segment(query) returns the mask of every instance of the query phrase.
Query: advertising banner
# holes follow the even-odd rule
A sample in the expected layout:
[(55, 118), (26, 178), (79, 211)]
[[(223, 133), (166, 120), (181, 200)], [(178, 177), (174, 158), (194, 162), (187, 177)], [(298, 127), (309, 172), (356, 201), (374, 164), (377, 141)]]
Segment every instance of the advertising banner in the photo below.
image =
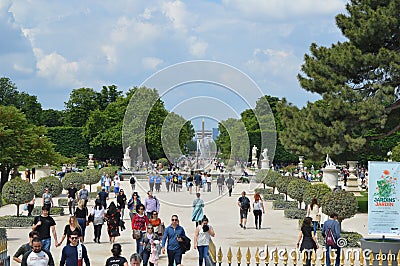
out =
[(389, 235), (396, 236), (400, 235), (400, 186), (399, 182), (400, 172), (400, 162), (376, 162), (372, 161), (368, 163), (368, 233), (372, 235)]

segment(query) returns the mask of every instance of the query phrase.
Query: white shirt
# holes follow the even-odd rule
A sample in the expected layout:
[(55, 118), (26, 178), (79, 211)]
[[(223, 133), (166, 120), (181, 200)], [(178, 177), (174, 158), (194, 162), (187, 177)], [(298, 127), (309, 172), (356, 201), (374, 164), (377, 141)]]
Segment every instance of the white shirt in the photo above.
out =
[(30, 266), (47, 266), (49, 262), (49, 258), (48, 254), (43, 251), (41, 251), (38, 253), (36, 253), (32, 251), (27, 258), (27, 265)]

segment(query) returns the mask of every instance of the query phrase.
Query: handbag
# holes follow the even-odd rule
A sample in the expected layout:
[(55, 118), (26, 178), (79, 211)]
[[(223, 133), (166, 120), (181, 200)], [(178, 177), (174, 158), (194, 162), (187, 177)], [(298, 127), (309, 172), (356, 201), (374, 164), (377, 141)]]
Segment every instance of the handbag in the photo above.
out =
[(134, 229), (132, 235), (133, 239), (135, 239), (136, 240), (141, 238), (141, 230), (138, 230)]
[(328, 228), (327, 234), (325, 239), (327, 247), (328, 246), (334, 247), (335, 245), (335, 240), (332, 234), (331, 229), (332, 228)]
[(165, 229), (165, 225), (163, 224), (159, 224), (161, 225), (158, 225), (157, 229), (157, 233), (159, 236), (163, 236), (164, 234)]

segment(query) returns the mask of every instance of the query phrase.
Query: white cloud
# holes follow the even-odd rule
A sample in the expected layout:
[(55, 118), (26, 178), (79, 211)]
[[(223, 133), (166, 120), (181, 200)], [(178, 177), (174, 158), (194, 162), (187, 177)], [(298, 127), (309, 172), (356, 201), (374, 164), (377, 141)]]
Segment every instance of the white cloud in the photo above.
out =
[(200, 40), (198, 40), (198, 38), (192, 36), (192, 37), (189, 38), (189, 51), (191, 55), (198, 57), (203, 57), (205, 54), (206, 50), (208, 46), (208, 43)]
[(190, 24), (190, 21), (194, 19), (194, 16), (188, 13), (188, 12), (185, 5), (182, 1), (177, 0), (170, 2), (171, 1), (165, 2), (162, 6), (162, 11), (167, 18), (171, 21), (175, 29), (180, 30), (185, 32), (188, 28), (188, 24)]
[(155, 57), (145, 57), (143, 58), (142, 59), (142, 64), (145, 69), (153, 70), (157, 70), (158, 66), (163, 63), (163, 60), (159, 58)]

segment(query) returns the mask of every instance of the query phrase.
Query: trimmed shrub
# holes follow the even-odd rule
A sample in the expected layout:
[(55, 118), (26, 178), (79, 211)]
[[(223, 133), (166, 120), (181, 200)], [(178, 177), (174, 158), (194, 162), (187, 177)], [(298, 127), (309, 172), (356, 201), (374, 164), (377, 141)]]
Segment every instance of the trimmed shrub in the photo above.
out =
[(322, 199), (325, 194), (332, 191), (329, 187), (329, 186), (324, 183), (318, 183), (310, 186), (305, 189), (304, 198), (305, 199), (303, 199), (306, 204), (310, 204), (312, 199), (315, 198), (317, 199), (319, 205), (321, 206)]
[(325, 195), (322, 200), (322, 204), (323, 208), (322, 209), (323, 213), (329, 215), (334, 212), (338, 214), (338, 220), (340, 224), (345, 219), (353, 217), (357, 213), (358, 205), (357, 200), (353, 193), (342, 190), (334, 191), (330, 192)]
[(282, 175), (280, 173), (275, 171), (269, 170), (266, 176), (265, 180), (265, 184), (268, 186), (273, 188), (273, 194), (275, 191), (276, 183), (277, 179)]
[(289, 183), (287, 190), (288, 191), (288, 195), (293, 199), (297, 200), (299, 203), (299, 208), (301, 208), (301, 204), (303, 201), (304, 194), (307, 187), (311, 186), (310, 182), (306, 180), (297, 178), (295, 179)]
[(256, 182), (261, 183), (265, 186), (264, 187), (265, 189), (266, 181), (266, 177), (268, 173), (269, 170), (263, 169), (262, 169), (257, 172), (255, 177), (256, 181)]
[(19, 205), (24, 204), (30, 201), (31, 201), (34, 196), (34, 189), (32, 184), (23, 180), (19, 177), (14, 177), (16, 178), (12, 179), (6, 183), (3, 187), (2, 192), (2, 197), (6, 200), (8, 204), (13, 204), (17, 206), (17, 216), (19, 216)]
[(284, 195), (280, 194), (263, 194), (263, 196), (264, 200), (269, 201), (280, 200), (284, 200)]
[[(85, 184), (92, 185), (97, 183), (100, 181), (101, 177), (101, 173), (96, 169), (86, 169), (82, 174), (84, 181)], [(78, 187), (78, 191), (80, 188), (81, 187)], [(91, 186), (90, 187), (90, 192), (91, 190)]]
[(68, 206), (68, 199), (66, 198), (59, 198), (58, 201), (58, 205), (61, 206)]
[(166, 158), (161, 158), (159, 159), (158, 159), (156, 163), (157, 163), (157, 168), (159, 164), (160, 162), (164, 168), (165, 167), (169, 165), (169, 160)]
[(285, 209), (284, 211), (284, 215), (286, 218), (295, 219), (301, 219), (305, 218), (307, 213), (306, 210), (295, 208), (297, 209)]
[(257, 188), (253, 191), (256, 193), (263, 194), (272, 194), (273, 192), (272, 193), (272, 188)]
[(22, 216), (0, 216), (0, 227), (31, 227), (33, 223), (34, 217)]
[(289, 183), (295, 179), (293, 176), (285, 176), (281, 175), (277, 180), (276, 183), (277, 190), (281, 193), (285, 194), (285, 198), (287, 202), (287, 194), (288, 196), (287, 190)]
[(35, 195), (38, 197), (42, 197), (43, 193), (45, 192), (45, 188), (48, 187), (53, 198), (61, 194), (62, 190), (63, 189), (62, 184), (58, 177), (53, 176), (49, 176), (41, 178), (36, 182), (33, 185), (35, 191)]
[(274, 201), (273, 202), (273, 208), (274, 210), (283, 209), (293, 209), (298, 207), (298, 205), (296, 201), (277, 200), (276, 200)]
[(118, 171), (118, 167), (114, 166), (110, 166), (112, 167), (106, 167), (99, 169), (100, 177), (102, 176), (104, 172), (111, 178), (115, 175), (115, 171)]
[(67, 173), (62, 180), (62, 186), (65, 190), (69, 188), (69, 183), (70, 185), (71, 181), (78, 190), (82, 185), (84, 183), (84, 179), (81, 173), (73, 172), (71, 173)]
[[(50, 212), (49, 214), (54, 216), (55, 215), (64, 215), (64, 209), (65, 208), (56, 206), (57, 207), (51, 207)], [(35, 216), (40, 215), (42, 212), (42, 207), (40, 206), (35, 206), (32, 212), (32, 215)]]

